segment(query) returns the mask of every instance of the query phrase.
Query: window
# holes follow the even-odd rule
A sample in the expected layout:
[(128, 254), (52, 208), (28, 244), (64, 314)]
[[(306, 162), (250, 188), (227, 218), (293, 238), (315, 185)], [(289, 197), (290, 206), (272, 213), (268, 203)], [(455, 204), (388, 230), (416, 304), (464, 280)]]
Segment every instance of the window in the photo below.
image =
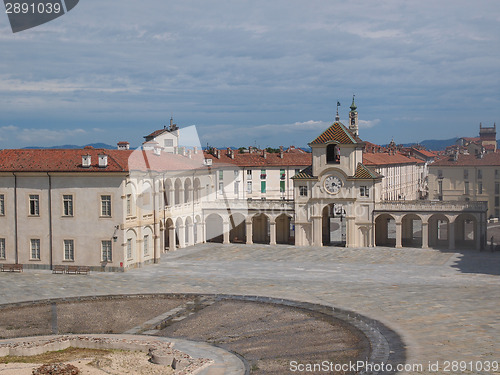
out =
[(482, 171), (483, 170), (479, 169), (477, 171), (477, 177), (478, 179), (482, 179)]
[(467, 180), (465, 183), (464, 181), (464, 186), (465, 190), (464, 192), (467, 196), (469, 193), (469, 183)]
[(71, 195), (63, 195), (63, 216), (73, 216), (73, 196)]
[(147, 256), (149, 253), (149, 235), (145, 235), (144, 238), (144, 256)]
[(495, 217), (498, 218), (500, 217), (500, 210), (499, 209), (495, 209)]
[(495, 185), (495, 194), (500, 194), (500, 183), (496, 182)]
[(5, 240), (4, 238), (0, 238), (0, 257), (1, 259), (5, 259), (6, 258), (5, 247)]
[(132, 239), (127, 239), (127, 259), (132, 259)]
[(280, 179), (283, 180), (285, 179), (285, 171), (284, 169), (280, 169)]
[(262, 179), (266, 179), (267, 175), (266, 173), (266, 169), (261, 169), (261, 173), (260, 178)]
[(223, 170), (219, 170), (219, 180), (223, 180)]
[(497, 169), (495, 169), (495, 179), (498, 179), (500, 176), (500, 171)]
[(327, 156), (327, 163), (330, 164), (336, 164), (340, 163), (340, 154), (337, 145), (331, 144), (329, 145), (328, 145), (326, 150)]
[(104, 195), (102, 196), (101, 197), (101, 216), (104, 217), (111, 217), (111, 196), (109, 195)]
[(2, 193), (0, 196), (0, 215), (5, 215), (5, 209), (4, 200), (4, 196)]
[(438, 170), (438, 178), (443, 178), (443, 174), (442, 170)]
[(30, 201), (30, 205), (29, 210), (31, 216), (39, 216), (39, 195), (30, 195), (29, 197)]
[(251, 180), (252, 178), (252, 170), (248, 170), (246, 171), (247, 179), (247, 180)]
[(236, 181), (239, 177), (239, 170), (234, 170), (234, 178)]
[(223, 182), (219, 182), (219, 186), (218, 190), (219, 194), (223, 194), (224, 185)]
[(464, 169), (464, 179), (468, 179), (469, 174), (468, 173), (468, 169)]
[(67, 261), (74, 261), (74, 241), (72, 240), (64, 240), (64, 260)]
[(283, 193), (285, 192), (285, 181), (280, 181), (280, 192)]
[(251, 181), (247, 181), (247, 193), (252, 193), (252, 183)]
[(40, 260), (40, 239), (31, 239), (31, 260)]
[(369, 197), (369, 187), (367, 186), (361, 186), (360, 189), (360, 195), (363, 197)]
[(266, 193), (266, 181), (261, 181), (261, 193)]
[(479, 182), (478, 185), (478, 194), (483, 194), (483, 186), (482, 182)]
[(127, 198), (126, 203), (126, 210), (127, 216), (130, 216), (131, 214), (131, 199), (132, 199), (130, 194), (128, 194), (126, 200)]
[(235, 181), (234, 184), (234, 194), (237, 195), (239, 194), (239, 181)]
[(442, 181), (438, 181), (438, 197), (439, 195), (438, 199), (441, 200), (443, 199), (443, 190)]
[(112, 241), (108, 240), (104, 240), (101, 242), (102, 260), (104, 262), (111, 262), (112, 260)]
[(173, 144), (173, 139), (165, 139), (164, 142), (164, 147), (173, 147), (174, 143)]
[(307, 186), (299, 186), (299, 195), (302, 196), (306, 197), (308, 194), (308, 190)]

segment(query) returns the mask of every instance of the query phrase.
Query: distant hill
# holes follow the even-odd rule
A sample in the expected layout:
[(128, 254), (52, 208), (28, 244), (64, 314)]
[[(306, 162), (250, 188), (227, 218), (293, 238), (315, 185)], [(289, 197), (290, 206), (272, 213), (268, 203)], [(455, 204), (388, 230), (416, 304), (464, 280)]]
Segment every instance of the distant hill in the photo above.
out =
[(97, 149), (114, 149), (118, 148), (116, 146), (112, 146), (104, 143), (95, 143), (91, 144), (88, 144), (83, 146), (73, 145), (62, 145), (46, 147), (37, 146), (25, 147), (25, 149), (82, 149), (87, 146), (90, 146)]
[[(458, 138), (450, 138), (452, 139), (440, 140), (426, 140), (416, 143), (406, 143), (401, 145), (404, 147), (410, 147), (415, 145), (418, 144), (425, 147), (427, 150), (434, 151), (445, 150), (446, 148), (447, 147), (455, 144)], [(382, 145), (384, 146), (388, 146), (387, 143), (386, 145)]]

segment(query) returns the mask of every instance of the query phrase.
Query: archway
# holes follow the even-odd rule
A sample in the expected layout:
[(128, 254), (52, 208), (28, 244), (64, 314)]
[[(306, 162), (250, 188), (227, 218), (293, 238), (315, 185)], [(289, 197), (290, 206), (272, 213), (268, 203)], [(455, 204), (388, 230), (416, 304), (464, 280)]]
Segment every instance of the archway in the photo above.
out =
[(210, 214), (205, 218), (206, 228), (206, 241), (209, 242), (223, 243), (223, 220), (221, 216), (217, 214)]
[(293, 237), (291, 237), (291, 217), (286, 214), (280, 214), (276, 219), (276, 243), (281, 244), (293, 244)]
[(422, 247), (422, 220), (418, 215), (414, 214), (406, 214), (402, 219), (402, 247)]
[(176, 230), (176, 235), (177, 243), (179, 248), (184, 248), (185, 246), (185, 227), (182, 218), (178, 217), (175, 224)]
[(479, 231), (477, 218), (471, 214), (460, 214), (455, 220), (455, 244), (457, 248), (461, 248), (474, 249), (478, 247), (478, 239)]
[(342, 205), (338, 204), (329, 204), (322, 209), (322, 242), (323, 246), (346, 246), (346, 228), (345, 211)]
[(164, 202), (165, 206), (172, 206), (174, 203), (174, 189), (172, 185), (172, 183), (170, 179), (166, 179), (164, 183)]
[(184, 183), (184, 203), (188, 203), (191, 202), (191, 196), (192, 198), (191, 192), (192, 194), (192, 190), (191, 185), (192, 187), (191, 180), (188, 178), (187, 177)]
[(252, 217), (252, 241), (255, 243), (259, 243), (270, 244), (270, 226), (268, 216), (262, 213), (256, 215)]
[(449, 248), (449, 219), (443, 214), (435, 214), (430, 217), (428, 221), (429, 235), (429, 246), (437, 248)]
[(165, 250), (171, 251), (175, 250), (177, 242), (176, 238), (176, 234), (175, 227), (173, 220), (170, 218), (166, 219), (164, 235), (166, 237), (164, 238)]
[(230, 216), (230, 243), (246, 243), (246, 229), (245, 218), (243, 214), (239, 213), (236, 213)]
[(175, 181), (174, 192), (174, 204), (177, 205), (184, 203), (182, 201), (182, 199), (184, 197), (181, 196), (182, 184), (179, 178)]
[(193, 198), (194, 202), (199, 202), (201, 199), (201, 184), (199, 178), (195, 178), (194, 182), (193, 193)]
[(388, 214), (382, 214), (377, 216), (375, 220), (375, 245), (380, 246), (395, 247), (396, 243), (396, 226), (394, 217)]

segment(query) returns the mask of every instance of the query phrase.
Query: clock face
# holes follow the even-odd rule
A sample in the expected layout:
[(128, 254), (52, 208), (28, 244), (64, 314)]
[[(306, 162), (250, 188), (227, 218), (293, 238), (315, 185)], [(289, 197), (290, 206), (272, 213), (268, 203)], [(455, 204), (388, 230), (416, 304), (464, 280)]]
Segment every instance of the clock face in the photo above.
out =
[(337, 194), (340, 190), (342, 186), (342, 182), (339, 177), (334, 176), (330, 176), (326, 178), (324, 182), (324, 186), (327, 192), (331, 194)]

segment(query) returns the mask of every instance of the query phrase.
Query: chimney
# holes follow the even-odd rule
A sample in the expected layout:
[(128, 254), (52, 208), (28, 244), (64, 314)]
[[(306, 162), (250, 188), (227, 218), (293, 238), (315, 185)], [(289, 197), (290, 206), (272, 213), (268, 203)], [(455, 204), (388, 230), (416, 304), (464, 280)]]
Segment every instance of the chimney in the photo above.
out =
[(123, 141), (122, 142), (118, 142), (117, 145), (118, 150), (127, 150), (131, 147), (130, 146), (129, 142)]
[(105, 154), (100, 154), (98, 157), (98, 166), (101, 168), (106, 168), (108, 165), (108, 156)]
[(193, 149), (193, 154), (197, 154), (198, 152), (197, 146), (194, 146)]
[(192, 152), (189, 148), (186, 153), (186, 156), (191, 159), (192, 157)]
[(279, 154), (279, 156), (282, 160), (283, 158), (283, 146), (280, 146), (279, 149), (280, 149)]
[(177, 154), (178, 154), (178, 147), (176, 146), (174, 146), (174, 152), (172, 153)]
[(267, 153), (265, 149), (263, 150), (262, 151), (262, 155), (265, 160), (267, 157)]
[(231, 157), (231, 150), (228, 146), (227, 149), (226, 155), (229, 157)]
[(87, 154), (88, 155), (82, 155), (82, 167), (86, 168), (90, 168), (91, 164), (91, 156)]
[(186, 148), (184, 147), (179, 147), (179, 154), (183, 156), (185, 156), (186, 152)]
[(159, 156), (161, 156), (161, 147), (155, 146), (153, 149), (153, 151), (154, 155)]

